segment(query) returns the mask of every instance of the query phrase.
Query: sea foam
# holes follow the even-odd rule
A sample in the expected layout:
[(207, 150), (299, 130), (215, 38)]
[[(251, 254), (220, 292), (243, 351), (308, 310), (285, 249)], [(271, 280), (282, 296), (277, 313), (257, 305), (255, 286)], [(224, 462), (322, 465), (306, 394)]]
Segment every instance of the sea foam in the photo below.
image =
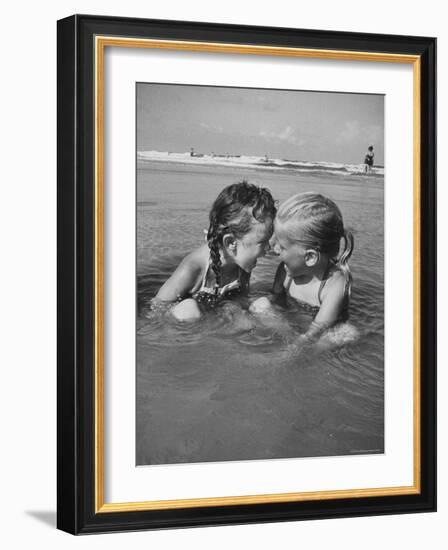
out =
[[(267, 170), (282, 170), (295, 171), (305, 173), (324, 173), (338, 175), (359, 175), (363, 174), (364, 168), (364, 163), (357, 164), (341, 163), (322, 161), (317, 162), (270, 158), (257, 156), (233, 155), (208, 155), (192, 154), (188, 152), (182, 153), (151, 151), (139, 151), (137, 154), (137, 160), (142, 163), (147, 162), (160, 162), (233, 167), (258, 169)], [(384, 176), (384, 167), (378, 166), (373, 168), (370, 176)]]

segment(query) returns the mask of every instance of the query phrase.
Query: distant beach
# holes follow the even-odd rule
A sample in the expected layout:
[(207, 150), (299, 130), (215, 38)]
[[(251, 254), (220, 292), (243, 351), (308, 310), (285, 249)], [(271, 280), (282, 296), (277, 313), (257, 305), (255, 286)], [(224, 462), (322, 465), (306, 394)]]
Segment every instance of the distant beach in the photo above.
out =
[[(205, 154), (187, 152), (139, 151), (137, 154), (137, 160), (141, 162), (154, 162), (177, 163), (188, 165), (217, 166), (237, 168), (248, 168), (260, 170), (291, 171), (302, 173), (316, 173), (338, 175), (344, 176), (351, 175), (364, 175), (364, 162), (356, 164), (340, 163), (321, 161), (310, 161), (272, 158), (266, 156), (256, 156), (213, 154), (209, 155)], [(374, 166), (368, 177), (384, 177), (384, 166)]]

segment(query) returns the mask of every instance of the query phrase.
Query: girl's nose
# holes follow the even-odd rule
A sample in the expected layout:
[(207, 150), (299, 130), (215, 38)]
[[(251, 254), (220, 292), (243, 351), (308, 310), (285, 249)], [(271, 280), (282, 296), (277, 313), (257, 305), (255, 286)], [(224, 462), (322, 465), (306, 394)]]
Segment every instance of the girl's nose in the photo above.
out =
[(270, 256), (278, 256), (280, 252), (279, 253), (279, 248), (276, 244), (271, 242), (270, 244), (269, 242), (269, 246), (267, 250), (268, 251)]

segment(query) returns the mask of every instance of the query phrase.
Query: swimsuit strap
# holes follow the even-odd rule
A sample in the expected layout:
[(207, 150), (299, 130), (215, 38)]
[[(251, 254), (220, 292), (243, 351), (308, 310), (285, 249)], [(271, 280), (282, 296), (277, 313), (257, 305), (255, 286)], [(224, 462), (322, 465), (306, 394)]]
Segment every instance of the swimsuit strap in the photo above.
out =
[(238, 289), (241, 287), (240, 278), (239, 279), (240, 273), (238, 277), (238, 278), (231, 282), (219, 288), (218, 293), (221, 296), (225, 295), (226, 293), (231, 291), (232, 290)]
[[(319, 287), (318, 296), (319, 306), (313, 306), (310, 304), (306, 304), (314, 308), (319, 308), (322, 303), (322, 292), (328, 280), (330, 271), (333, 267), (337, 267), (336, 263), (332, 260), (330, 260), (324, 273), (324, 275)], [(345, 300), (350, 297), (351, 285), (351, 280), (345, 282), (344, 296)], [(286, 277), (284, 285), (286, 292), (290, 292), (289, 291), (292, 281), (292, 279), (289, 274), (286, 274)]]
[[(320, 307), (320, 306), (322, 302), (321, 297), (321, 293), (326, 283), (329, 270), (328, 266), (324, 274), (324, 277), (321, 282), (319, 287), (318, 294), (319, 306), (313, 306), (309, 304), (307, 304), (311, 306), (309, 307)], [(286, 273), (286, 277), (284, 287), (287, 293), (288, 292), (289, 292), (292, 281), (291, 275), (287, 274)]]
[(221, 296), (230, 291), (241, 287), (241, 269), (238, 265), (238, 275), (237, 279), (226, 284), (221, 287), (215, 287), (217, 286), (209, 287), (207, 285), (207, 278), (209, 274), (212, 263), (210, 257), (207, 261), (206, 267), (200, 288), (197, 292), (204, 292), (204, 291), (208, 293), (213, 292), (218, 288), (217, 294)]
[(291, 276), (287, 273), (286, 274), (286, 284), (284, 284), (284, 289), (285, 287), (286, 292), (289, 292), (290, 287), (292, 282), (292, 280)]
[(211, 268), (212, 263), (210, 258), (208, 258), (206, 262), (206, 267), (204, 273), (204, 274), (201, 285), (199, 289), (199, 292), (202, 291), (207, 288), (206, 285), (207, 275), (208, 277), (210, 266)]
[(330, 260), (327, 265), (327, 267), (324, 273), (324, 275), (319, 287), (318, 294), (318, 299), (320, 306), (322, 303), (321, 294), (326, 283), (328, 279), (328, 276), (332, 267), (336, 265), (335, 264), (332, 260)]

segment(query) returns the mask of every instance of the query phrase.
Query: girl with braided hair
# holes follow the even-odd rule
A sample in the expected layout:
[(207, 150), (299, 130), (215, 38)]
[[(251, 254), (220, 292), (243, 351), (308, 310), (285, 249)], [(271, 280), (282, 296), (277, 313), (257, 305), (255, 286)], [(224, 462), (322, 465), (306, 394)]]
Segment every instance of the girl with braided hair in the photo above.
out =
[(258, 258), (264, 256), (269, 248), (269, 241), (273, 232), (273, 223), (276, 212), (275, 202), (268, 190), (244, 181), (225, 187), (214, 202), (209, 215), (209, 226), (206, 243), (186, 256), (178, 267), (157, 293), (155, 300), (163, 303), (178, 302), (170, 311), (179, 320), (197, 320), (204, 311), (214, 308), (225, 299), (229, 299), (237, 294), (248, 294), (250, 275), (256, 264)]
[[(277, 302), (289, 297), (303, 311), (310, 313), (313, 320), (301, 343), (317, 340), (327, 329), (347, 320), (352, 281), (348, 262), (353, 250), (353, 235), (344, 229), (342, 214), (336, 204), (328, 198), (319, 194), (309, 192), (294, 195), (280, 205), (275, 222), (275, 250), (279, 255), (281, 262), (278, 267), (273, 286), (273, 293)], [(264, 297), (254, 302), (249, 309), (254, 313), (271, 313), (270, 301)]]

